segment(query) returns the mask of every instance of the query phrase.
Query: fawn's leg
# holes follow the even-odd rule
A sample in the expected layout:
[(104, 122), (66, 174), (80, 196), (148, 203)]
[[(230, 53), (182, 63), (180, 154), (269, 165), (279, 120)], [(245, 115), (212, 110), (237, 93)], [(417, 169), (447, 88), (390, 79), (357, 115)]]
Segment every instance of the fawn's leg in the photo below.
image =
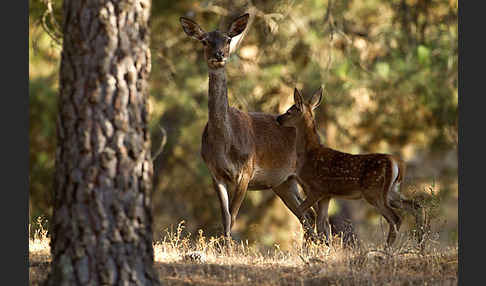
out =
[(387, 240), (387, 245), (390, 246), (392, 245), (396, 238), (401, 224), (401, 219), (382, 197), (384, 196), (378, 195), (373, 194), (379, 194), (378, 190), (373, 192), (368, 190), (362, 193), (367, 202), (374, 206), (377, 210), (387, 221), (389, 225), (389, 230)]
[(414, 215), (416, 223), (417, 233), (417, 237), (418, 243), (421, 243), (423, 239), (425, 230), (424, 219), (425, 216), (423, 207), (418, 203), (412, 200), (405, 198), (399, 191), (399, 183), (398, 186), (392, 186), (392, 190), (389, 194), (390, 205), (394, 208), (399, 209), (403, 209), (408, 212)]
[(328, 213), (328, 209), (330, 201), (331, 198), (327, 197), (326, 198), (322, 198), (318, 203), (318, 215), (316, 224), (317, 226), (317, 230), (319, 237), (325, 236), (326, 241), (325, 239), (326, 244), (329, 244), (329, 240), (331, 239), (331, 231), (329, 221)]
[(389, 224), (389, 230), (387, 240), (387, 245), (390, 246), (393, 244), (396, 239), (399, 230), (401, 225), (401, 219), (395, 212), (392, 208), (386, 205), (381, 205), (378, 209), (388, 222)]
[(297, 180), (295, 176), (292, 176), (283, 183), (277, 186), (272, 189), (280, 198), (284, 203), (291, 211), (301, 222), (304, 230), (304, 235), (307, 239), (312, 235), (313, 231), (313, 226), (315, 222), (315, 214), (311, 209), (301, 212), (298, 206), (302, 204), (303, 200), (298, 189)]

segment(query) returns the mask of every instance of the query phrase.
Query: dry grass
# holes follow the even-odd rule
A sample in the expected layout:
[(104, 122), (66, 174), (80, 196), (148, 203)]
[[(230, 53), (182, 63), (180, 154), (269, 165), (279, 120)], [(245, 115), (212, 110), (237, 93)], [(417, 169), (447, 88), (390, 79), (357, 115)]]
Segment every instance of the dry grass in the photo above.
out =
[(49, 239), (47, 236), (47, 230), (43, 226), (41, 217), (37, 221), (37, 225), (38, 227), (32, 235), (28, 235), (32, 237), (29, 241), (29, 285), (39, 285), (41, 281), (45, 279), (49, 270), (49, 265), (51, 261), (50, 256), (50, 252)]
[[(331, 247), (312, 243), (305, 248), (297, 238), (291, 251), (281, 250), (277, 245), (270, 249), (261, 249), (246, 242), (228, 242), (221, 238), (205, 237), (202, 231), (195, 237), (185, 233), (183, 223), (180, 223), (175, 231), (167, 230), (164, 239), (154, 244), (155, 267), (163, 285), (363, 285), (457, 285), (458, 259), (458, 245), (445, 246), (429, 243), (422, 249), (418, 248), (412, 239), (402, 235), (394, 247), (387, 250), (376, 244), (363, 242), (359, 247), (345, 248), (336, 239)], [(50, 268), (49, 240), (46, 236), (46, 232), (41, 229), (29, 243), (29, 269), (30, 285), (37, 285), (45, 279)]]

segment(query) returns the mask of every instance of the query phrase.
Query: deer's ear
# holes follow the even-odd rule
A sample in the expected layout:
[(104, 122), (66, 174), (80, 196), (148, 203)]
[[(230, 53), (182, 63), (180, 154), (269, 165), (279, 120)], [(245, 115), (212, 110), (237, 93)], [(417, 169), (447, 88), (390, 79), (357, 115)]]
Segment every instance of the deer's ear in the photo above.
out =
[(189, 36), (200, 41), (204, 38), (206, 33), (197, 23), (190, 19), (184, 17), (180, 17), (180, 22), (185, 33)]
[(229, 37), (233, 38), (234, 37), (242, 33), (245, 29), (248, 23), (249, 18), (249, 14), (247, 13), (241, 16), (240, 16), (234, 20), (233, 21), (230, 25), (227, 33)]
[(294, 101), (297, 108), (302, 111), (303, 103), (303, 98), (301, 94), (297, 88), (295, 88), (294, 91)]
[(322, 100), (322, 93), (323, 91), (321, 86), (312, 96), (309, 102), (309, 104), (313, 110), (314, 109), (317, 108), (320, 104)]

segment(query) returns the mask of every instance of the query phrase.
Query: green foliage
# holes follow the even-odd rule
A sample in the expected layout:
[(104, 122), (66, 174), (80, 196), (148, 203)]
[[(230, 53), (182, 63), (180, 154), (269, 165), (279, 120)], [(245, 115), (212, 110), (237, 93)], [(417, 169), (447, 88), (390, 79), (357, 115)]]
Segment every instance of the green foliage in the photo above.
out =
[(53, 178), (55, 158), (56, 139), (57, 83), (58, 79), (57, 70), (59, 58), (59, 51), (42, 31), (39, 26), (31, 26), (30, 33), (31, 35), (29, 43), (29, 195), (31, 211), (30, 215), (32, 220), (45, 215), (50, 215), (51, 211), (50, 200), (52, 193)]

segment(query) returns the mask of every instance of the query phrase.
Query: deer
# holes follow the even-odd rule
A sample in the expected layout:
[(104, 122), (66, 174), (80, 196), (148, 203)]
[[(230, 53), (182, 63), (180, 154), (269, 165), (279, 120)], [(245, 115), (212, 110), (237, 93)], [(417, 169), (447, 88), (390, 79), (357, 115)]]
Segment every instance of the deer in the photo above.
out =
[(228, 92), (225, 68), (230, 52), (231, 39), (242, 33), (246, 28), (249, 17), (248, 13), (233, 19), (226, 31), (214, 30), (206, 33), (194, 20), (180, 16), (180, 22), (184, 31), (189, 37), (202, 43), (207, 64), (209, 77), (208, 100), (208, 119), (202, 135), (201, 150), (201, 156), (210, 172), (214, 189), (218, 197), (221, 210), (224, 236), (231, 239), (231, 230), (234, 225), (239, 210), (247, 190), (272, 190), (302, 223), (306, 234), (312, 233), (315, 219), (315, 212), (308, 210), (302, 212), (297, 208), (303, 201), (295, 176), (297, 155), (296, 150), (296, 133), (295, 128), (280, 126), (276, 120), (278, 114), (271, 114), (260, 112), (245, 112), (228, 105)]
[(302, 94), (296, 87), (294, 91), (294, 104), (284, 113), (277, 117), (277, 121), (281, 126), (295, 127), (297, 135), (297, 179), (307, 197), (299, 207), (299, 214), (317, 204), (317, 213), (316, 226), (319, 235), (325, 234), (327, 245), (331, 234), (328, 217), (328, 209), (331, 198), (353, 200), (364, 199), (371, 205), (385, 218), (389, 225), (389, 229), (386, 243), (388, 247), (394, 243), (401, 225), (401, 217), (397, 214), (396, 209), (405, 209), (415, 215), (418, 226), (422, 226), (423, 218), (420, 210), (421, 206), (417, 202), (408, 199), (400, 193), (400, 187), (405, 174), (405, 163), (397, 156), (379, 153), (359, 154), (350, 154), (329, 148), (321, 143), (314, 116), (314, 111), (320, 104), (322, 100), (322, 87), (313, 93), (309, 101), (304, 101)]

